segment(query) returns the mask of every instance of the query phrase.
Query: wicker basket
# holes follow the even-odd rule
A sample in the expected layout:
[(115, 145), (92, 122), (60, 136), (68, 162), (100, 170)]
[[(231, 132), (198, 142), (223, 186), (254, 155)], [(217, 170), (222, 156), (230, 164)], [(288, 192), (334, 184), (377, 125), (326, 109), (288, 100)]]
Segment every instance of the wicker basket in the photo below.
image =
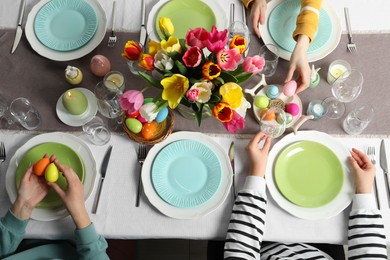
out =
[(156, 123), (157, 125), (157, 129), (156, 134), (153, 138), (149, 139), (145, 139), (142, 135), (141, 133), (136, 134), (132, 132), (128, 129), (124, 119), (122, 125), (124, 130), (130, 139), (138, 143), (143, 144), (152, 145), (160, 142), (164, 140), (172, 133), (174, 126), (174, 114), (172, 109), (168, 109), (168, 115), (166, 119), (164, 121), (160, 123)]

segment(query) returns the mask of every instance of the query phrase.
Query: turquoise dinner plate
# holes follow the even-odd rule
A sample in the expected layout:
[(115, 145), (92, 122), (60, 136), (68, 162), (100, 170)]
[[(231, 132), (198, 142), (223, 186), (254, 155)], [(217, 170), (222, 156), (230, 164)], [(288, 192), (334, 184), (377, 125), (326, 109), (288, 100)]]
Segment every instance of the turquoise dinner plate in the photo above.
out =
[(340, 161), (333, 151), (319, 143), (311, 141), (299, 141), (289, 145), (283, 149), (275, 160), (274, 169), (274, 175), (276, 186), (285, 198), (296, 205), (308, 208), (313, 208), (320, 207), (330, 202), (337, 197), (343, 185), (344, 179), (344, 172)]
[[(22, 179), (26, 171), (30, 165), (32, 165), (46, 154), (50, 157), (53, 154), (55, 154), (59, 161), (61, 163), (73, 169), (78, 176), (81, 181), (84, 182), (85, 171), (83, 162), (79, 155), (72, 149), (64, 144), (52, 142), (43, 143), (33, 147), (24, 154), (21, 160), (18, 164), (15, 175), (16, 187), (19, 188)], [(37, 208), (57, 208), (63, 205), (62, 201), (56, 192), (52, 188), (44, 199), (37, 205)], [(65, 189), (66, 185), (66, 179), (60, 173), (60, 176), (56, 183), (62, 188)], [(44, 179), (44, 176), (40, 177)]]
[(197, 141), (189, 140), (180, 140), (171, 143), (166, 146), (158, 153), (153, 162), (151, 173), (152, 183), (156, 192), (163, 200), (172, 205), (179, 208), (189, 208), (196, 207), (208, 201), (217, 191), (221, 182), (222, 170), (220, 161), (214, 152), (204, 144)]
[(170, 18), (174, 26), (174, 36), (178, 38), (185, 38), (186, 34), (189, 29), (194, 29), (200, 27), (202, 27), (211, 32), (212, 25), (216, 25), (216, 18), (214, 13), (210, 7), (207, 4), (200, 0), (171, 0), (161, 7), (157, 13), (155, 21), (156, 23), (156, 30), (160, 38), (163, 39), (162, 35), (159, 28), (159, 20), (161, 17)]
[[(268, 21), (268, 27), (269, 33), (274, 41), (283, 49), (292, 53), (296, 43), (292, 37), (294, 31), (296, 26), (296, 19), (300, 11), (301, 7), (301, 0), (286, 0), (274, 8), (270, 14)], [(307, 53), (309, 54), (318, 51), (325, 46), (331, 37), (332, 31), (332, 23), (330, 18), (327, 12), (323, 8), (320, 11), (320, 17), (319, 21), (318, 30), (315, 35), (313, 40), (309, 46)]]
[(34, 22), (34, 29), (36, 36), (42, 44), (51, 49), (58, 51), (71, 51), (79, 48), (83, 46), (91, 40), (95, 33), (98, 25), (98, 21), (96, 13), (93, 7), (86, 0), (52, 0), (43, 6), (36, 15)]

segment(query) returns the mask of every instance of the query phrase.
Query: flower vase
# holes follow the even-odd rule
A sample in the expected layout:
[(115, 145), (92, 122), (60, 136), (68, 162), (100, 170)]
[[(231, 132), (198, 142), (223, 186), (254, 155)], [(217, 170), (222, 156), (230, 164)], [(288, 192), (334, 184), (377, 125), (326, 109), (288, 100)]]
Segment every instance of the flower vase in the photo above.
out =
[(129, 69), (131, 73), (138, 76), (139, 75), (138, 71), (146, 72), (146, 70), (140, 67), (138, 64), (139, 63), (138, 60), (130, 61), (131, 60), (127, 61), (127, 64)]
[[(185, 118), (187, 119), (194, 120), (196, 119), (196, 114), (193, 109), (182, 104), (179, 104), (177, 107), (177, 111)], [(203, 107), (202, 114), (202, 120), (211, 116), (212, 113), (210, 108), (208, 105), (204, 105)]]

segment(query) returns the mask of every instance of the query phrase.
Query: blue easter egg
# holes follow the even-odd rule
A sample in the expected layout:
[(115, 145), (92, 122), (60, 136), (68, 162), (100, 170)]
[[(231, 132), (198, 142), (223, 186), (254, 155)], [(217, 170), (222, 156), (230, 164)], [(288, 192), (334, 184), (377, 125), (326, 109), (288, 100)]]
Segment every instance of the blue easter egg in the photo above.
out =
[(266, 93), (267, 97), (271, 98), (272, 99), (277, 98), (279, 95), (279, 88), (277, 86), (271, 85), (266, 89)]
[(165, 120), (168, 115), (168, 108), (166, 107), (162, 109), (158, 112), (158, 113), (155, 120), (159, 123)]

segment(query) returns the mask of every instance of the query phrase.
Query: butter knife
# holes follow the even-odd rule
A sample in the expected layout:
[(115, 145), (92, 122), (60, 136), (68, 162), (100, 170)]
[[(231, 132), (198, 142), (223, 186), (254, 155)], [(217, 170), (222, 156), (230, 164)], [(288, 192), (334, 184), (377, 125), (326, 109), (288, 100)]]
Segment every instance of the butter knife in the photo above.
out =
[(145, 26), (145, 17), (146, 13), (145, 2), (147, 0), (142, 0), (141, 20), (140, 40), (138, 41), (142, 44), (143, 48), (145, 48), (147, 37), (147, 32)]
[(22, 0), (20, 7), (19, 14), (19, 18), (17, 27), (14, 41), (11, 52), (11, 54), (13, 54), (18, 46), (19, 43), (23, 32), (21, 25), (22, 27), (22, 22), (24, 14), (25, 6), (25, 0)]
[(112, 149), (112, 146), (110, 146), (106, 152), (102, 163), (100, 172), (101, 174), (98, 185), (97, 192), (92, 209), (92, 213), (95, 214), (97, 210), (98, 205), (100, 198), (101, 191), (106, 174), (109, 161)]
[(383, 171), (384, 175), (386, 189), (387, 193), (387, 197), (389, 206), (390, 208), (390, 189), (388, 177), (388, 171), (387, 158), (386, 153), (384, 140), (381, 141), (380, 152), (380, 165)]
[(229, 150), (229, 158), (231, 165), (233, 174), (232, 179), (232, 188), (234, 197), (234, 201), (236, 199), (235, 182), (235, 170), (234, 153), (234, 141), (232, 141)]

